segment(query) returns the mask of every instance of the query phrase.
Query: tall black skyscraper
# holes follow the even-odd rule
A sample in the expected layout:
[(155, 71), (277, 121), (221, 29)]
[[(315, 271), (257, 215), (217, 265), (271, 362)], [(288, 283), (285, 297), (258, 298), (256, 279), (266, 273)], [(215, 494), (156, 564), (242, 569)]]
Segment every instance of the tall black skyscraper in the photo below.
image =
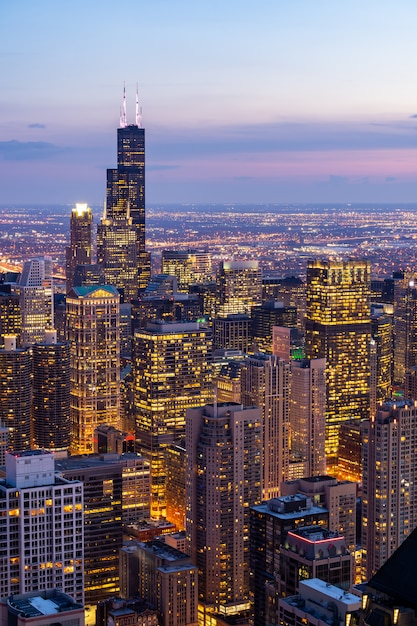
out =
[(145, 250), (145, 131), (141, 124), (141, 117), (138, 102), (138, 96), (136, 96), (136, 115), (135, 124), (127, 124), (126, 99), (124, 95), (120, 126), (117, 131), (117, 168), (107, 170), (106, 206), (102, 220), (98, 227), (97, 242), (98, 263), (103, 267), (104, 283), (116, 286), (124, 295), (125, 300), (129, 300), (137, 296), (138, 292), (146, 287), (150, 274), (150, 256)]

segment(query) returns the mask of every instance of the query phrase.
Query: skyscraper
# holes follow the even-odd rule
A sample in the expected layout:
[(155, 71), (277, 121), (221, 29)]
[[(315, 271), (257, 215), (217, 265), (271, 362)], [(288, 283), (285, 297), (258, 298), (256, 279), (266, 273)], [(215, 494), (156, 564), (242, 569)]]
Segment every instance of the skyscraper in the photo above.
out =
[(105, 423), (120, 428), (121, 405), (120, 382), (120, 295), (114, 286), (105, 286), (74, 287), (67, 296), (67, 327), (70, 346), (71, 398), (71, 452), (76, 453), (91, 453), (94, 449), (93, 441), (94, 431), (98, 424)]
[(138, 96), (136, 96), (136, 115), (135, 124), (127, 124), (126, 99), (124, 95), (120, 127), (117, 131), (117, 168), (107, 170), (107, 186), (105, 211), (97, 232), (97, 250), (98, 262), (103, 268), (104, 282), (115, 286), (124, 293), (125, 300), (129, 300), (137, 296), (138, 290), (142, 290), (146, 287), (150, 274), (150, 256), (145, 250), (145, 131), (141, 124), (141, 116), (138, 103)]
[(79, 480), (70, 481), (55, 474), (53, 454), (38, 449), (6, 454), (6, 478), (0, 480), (0, 535), (2, 539), (0, 546), (1, 573), (0, 578), (0, 597), (12, 594), (18, 594), (41, 590), (57, 588), (70, 595), (78, 602), (84, 603), (84, 542), (83, 485)]
[(262, 285), (262, 272), (258, 261), (222, 261), (220, 264), (217, 278), (218, 288), (218, 294), (216, 308), (216, 317), (225, 317), (232, 314), (246, 314), (250, 315), (252, 307), (261, 303)]
[(164, 447), (185, 434), (185, 414), (187, 408), (198, 406), (212, 400), (211, 371), (211, 332), (196, 322), (175, 322), (171, 323), (155, 322), (148, 324), (147, 330), (136, 330), (134, 338), (134, 353), (133, 366), (135, 386), (136, 435), (141, 453), (151, 462), (152, 492), (151, 510), (152, 516), (157, 518), (165, 515), (165, 480), (166, 476), (164, 454)]
[(16, 347), (16, 336), (4, 336), (4, 348), (0, 350), (0, 424), (9, 429), (10, 449), (18, 451), (29, 449), (31, 444), (31, 359), (29, 349), (20, 349)]
[(70, 348), (68, 343), (56, 343), (56, 331), (47, 331), (45, 343), (35, 344), (32, 349), (33, 357), (33, 382), (32, 405), (33, 438), (35, 447), (51, 449), (68, 449), (70, 445)]
[(241, 368), (241, 400), (244, 407), (256, 406), (262, 410), (262, 437), (263, 457), (262, 480), (262, 499), (268, 499), (279, 495), (281, 482), (289, 478), (290, 423), (289, 418), (290, 388), (290, 364), (281, 360), (275, 356), (263, 354), (256, 354), (242, 361)]
[(332, 260), (316, 260), (308, 262), (307, 273), (307, 306), (305, 323), (306, 331), (306, 357), (310, 359), (326, 358), (326, 453), (328, 468), (337, 465), (338, 445), (338, 433), (340, 424), (351, 419), (366, 419), (369, 414), (370, 370), (370, 265), (369, 261), (359, 260), (340, 261)]
[(45, 330), (53, 328), (53, 294), (52, 261), (51, 257), (40, 257), (24, 263), (23, 269), (20, 278), (19, 283), (13, 286), (13, 291), (19, 295), (21, 316), (21, 324), (20, 345), (23, 347), (31, 346), (35, 343), (43, 342), (45, 337)]
[(377, 411), (376, 417), (363, 423), (363, 506), (362, 525), (363, 567), (364, 578), (369, 579), (386, 561), (412, 531), (417, 523), (416, 503), (417, 499), (417, 407), (413, 401), (397, 403), (391, 402), (382, 405)]
[(291, 436), (291, 459), (302, 464), (303, 468), (302, 476), (317, 476), (325, 473), (326, 469), (325, 446), (325, 420), (326, 398), (325, 369), (325, 359), (299, 360), (294, 360), (291, 364), (291, 399), (289, 415)]
[(227, 403), (219, 405), (215, 404), (188, 410), (186, 420), (187, 479), (187, 531), (190, 539), (193, 559), (199, 570), (198, 590), (199, 596), (199, 608), (201, 623), (209, 623), (207, 615), (214, 612), (236, 613), (249, 608), (249, 507), (261, 501), (261, 410), (255, 407), (245, 408), (240, 404)]
[(211, 256), (209, 252), (194, 250), (187, 250), (183, 251), (173, 250), (162, 250), (161, 273), (176, 276), (178, 283), (178, 291), (188, 293), (190, 284), (206, 282), (211, 279)]
[(93, 218), (91, 208), (86, 204), (78, 203), (72, 210), (70, 218), (70, 245), (66, 249), (66, 288), (67, 294), (74, 285), (74, 278), (77, 265), (90, 265), (92, 262), (92, 232)]

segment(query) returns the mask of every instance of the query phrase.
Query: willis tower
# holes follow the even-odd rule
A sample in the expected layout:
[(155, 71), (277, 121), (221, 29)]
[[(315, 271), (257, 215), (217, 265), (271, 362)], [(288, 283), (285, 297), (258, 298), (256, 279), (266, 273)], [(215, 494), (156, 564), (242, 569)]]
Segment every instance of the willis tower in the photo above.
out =
[(134, 299), (147, 285), (150, 274), (150, 256), (145, 250), (145, 131), (141, 124), (141, 115), (136, 92), (136, 115), (135, 124), (128, 124), (126, 112), (126, 96), (124, 91), (123, 104), (120, 119), (120, 126), (117, 131), (117, 168), (107, 170), (106, 204), (104, 214), (97, 231), (97, 244), (98, 262), (102, 268), (104, 283), (116, 286), (126, 301)]

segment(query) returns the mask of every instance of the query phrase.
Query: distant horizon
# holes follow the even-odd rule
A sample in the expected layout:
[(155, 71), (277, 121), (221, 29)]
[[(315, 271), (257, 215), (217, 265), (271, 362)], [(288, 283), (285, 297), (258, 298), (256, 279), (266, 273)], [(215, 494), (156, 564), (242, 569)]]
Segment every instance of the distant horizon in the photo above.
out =
[(417, 196), (417, 83), (412, 78), (417, 46), (414, 29), (417, 22), (416, 0), (401, 0), (397, 3), (380, 0), (333, 0), (286, 2), (263, 0), (256, 6), (248, 0), (212, 0), (211, 4), (181, 0), (150, 3), (122, 0), (117, 4), (101, 0), (61, 2), (21, 0), (2, 4), (0, 127), (0, 203), (36, 204), (73, 203), (87, 200), (90, 205), (103, 205), (106, 192), (106, 169), (115, 167), (117, 158), (116, 136), (125, 85), (127, 124), (136, 122), (136, 92), (142, 112), (140, 121), (146, 131), (146, 204), (301, 203), (305, 204), (360, 203), (412, 203)]

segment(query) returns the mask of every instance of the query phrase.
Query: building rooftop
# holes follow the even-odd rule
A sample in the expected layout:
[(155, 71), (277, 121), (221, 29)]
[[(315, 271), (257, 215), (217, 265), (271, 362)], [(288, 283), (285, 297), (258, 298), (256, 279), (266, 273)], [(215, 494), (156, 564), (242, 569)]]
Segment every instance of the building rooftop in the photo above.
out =
[(26, 617), (37, 617), (55, 614), (82, 608), (80, 604), (75, 603), (71, 597), (57, 590), (49, 590), (47, 591), (11, 596), (7, 599), (7, 603), (11, 611), (16, 614), (20, 614)]
[(313, 506), (311, 499), (301, 494), (295, 494), (297, 495), (282, 496), (278, 498), (273, 498), (258, 505), (250, 507), (255, 511), (273, 516), (282, 519), (296, 519), (303, 515), (311, 515), (328, 513), (328, 509), (321, 506)]

